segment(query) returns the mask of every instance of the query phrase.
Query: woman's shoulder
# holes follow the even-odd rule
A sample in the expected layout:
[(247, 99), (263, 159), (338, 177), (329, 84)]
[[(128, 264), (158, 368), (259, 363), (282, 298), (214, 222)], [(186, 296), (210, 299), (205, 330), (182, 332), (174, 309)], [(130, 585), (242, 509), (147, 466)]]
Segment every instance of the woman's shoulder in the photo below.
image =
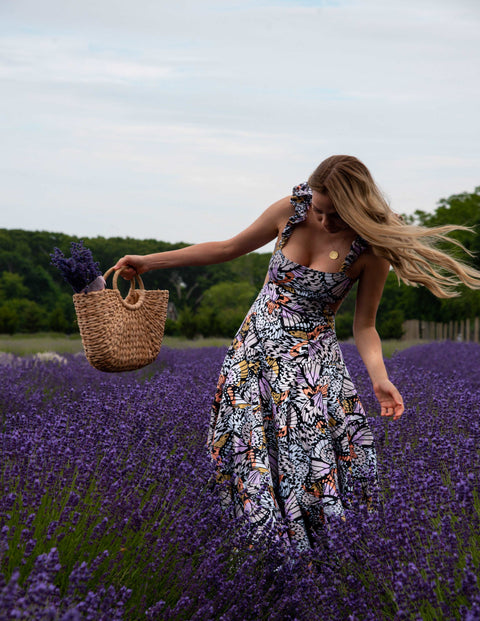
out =
[(280, 221), (287, 219), (294, 214), (294, 208), (291, 201), (291, 196), (285, 196), (274, 203), (267, 209)]

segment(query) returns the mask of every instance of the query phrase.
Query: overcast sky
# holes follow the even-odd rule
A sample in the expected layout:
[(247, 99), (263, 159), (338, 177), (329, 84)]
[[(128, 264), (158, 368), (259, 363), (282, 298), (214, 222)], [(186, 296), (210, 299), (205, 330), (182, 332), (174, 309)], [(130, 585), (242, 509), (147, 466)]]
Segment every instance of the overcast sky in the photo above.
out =
[(271, 203), (290, 193), (292, 186), (305, 180), (318, 163), (330, 154), (349, 153), (364, 161), (397, 212), (412, 213), (416, 208), (433, 212), (439, 199), (480, 186), (480, 2), (473, 0), (207, 0), (0, 0), (0, 121), (2, 141), (0, 156), (0, 227), (61, 232), (83, 236), (123, 236), (192, 242), (228, 238), (243, 229)]

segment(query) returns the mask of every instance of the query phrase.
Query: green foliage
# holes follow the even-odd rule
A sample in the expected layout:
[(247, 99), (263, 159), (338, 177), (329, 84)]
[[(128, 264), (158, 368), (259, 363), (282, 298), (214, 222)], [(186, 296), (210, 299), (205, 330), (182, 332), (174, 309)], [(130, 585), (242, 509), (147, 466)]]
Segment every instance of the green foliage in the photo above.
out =
[(13, 272), (3, 271), (0, 277), (0, 300), (7, 300), (11, 298), (20, 298), (27, 297), (29, 293), (29, 289), (24, 284), (24, 279), (22, 275)]
[[(416, 223), (429, 227), (448, 225), (458, 225), (471, 227), (476, 232), (458, 231), (449, 235), (461, 242), (474, 256), (470, 257), (450, 244), (444, 244), (443, 248), (452, 253), (459, 259), (480, 270), (480, 185), (471, 193), (461, 193), (439, 201), (437, 209), (432, 214), (420, 210), (415, 212)], [(456, 298), (438, 300), (429, 292), (422, 288), (412, 289), (411, 299), (405, 319), (415, 318), (441, 322), (457, 319), (472, 318), (480, 315), (480, 291), (471, 290), (464, 286), (458, 286), (460, 296)]]
[[(463, 253), (458, 253), (462, 258), (480, 270), (480, 221), (480, 186), (475, 188), (473, 193), (464, 193), (453, 195), (446, 199), (442, 199), (438, 202), (438, 206), (434, 213), (428, 213), (418, 209), (415, 213), (416, 221), (420, 224), (429, 227), (447, 225), (451, 224), (472, 227), (477, 234), (473, 234), (465, 231), (458, 231), (451, 234), (451, 236), (461, 242), (470, 252), (474, 253), (474, 257), (469, 260)], [(447, 245), (451, 249), (451, 245)]]
[(64, 310), (61, 305), (57, 304), (51, 312), (48, 318), (48, 325), (49, 329), (55, 332), (68, 333), (71, 331), (71, 327), (65, 315)]
[(353, 324), (354, 314), (351, 312), (343, 312), (337, 315), (335, 321), (335, 327), (337, 336), (339, 340), (344, 341), (349, 339), (353, 337)]
[(13, 334), (18, 331), (18, 326), (19, 322), (15, 307), (12, 303), (7, 301), (3, 303), (0, 307), (0, 333)]
[(439, 200), (437, 209), (432, 213), (425, 212), (419, 209), (415, 213), (416, 217), (420, 224), (430, 227), (451, 224), (456, 224), (466, 226), (473, 226), (479, 223), (480, 219), (480, 186), (477, 186), (473, 193), (464, 193), (453, 195), (446, 199)]
[(204, 293), (196, 315), (197, 331), (204, 335), (213, 336), (233, 336), (240, 326), (247, 312), (257, 293), (256, 287), (247, 281), (225, 282), (214, 285)]
[(388, 312), (387, 316), (377, 321), (377, 330), (382, 340), (383, 339), (400, 339), (403, 335), (403, 325), (404, 317), (403, 312), (399, 309)]
[(196, 319), (193, 312), (191, 308), (186, 306), (182, 310), (179, 315), (177, 322), (179, 332), (187, 338), (191, 339), (195, 337), (197, 333), (197, 324)]
[(457, 319), (480, 317), (480, 291), (469, 290), (466, 286), (459, 287), (460, 293), (459, 297), (440, 301), (438, 314), (442, 317), (442, 321), (459, 320)]
[(167, 317), (165, 324), (164, 333), (164, 335), (173, 336), (180, 336), (181, 334), (179, 324), (179, 322)]
[(32, 333), (40, 331), (46, 328), (46, 320), (45, 313), (41, 306), (34, 301), (23, 298), (14, 298), (3, 302), (0, 306), (0, 333), (12, 334), (16, 332)]
[(257, 292), (263, 285), (268, 270), (268, 266), (271, 255), (268, 253), (256, 254), (258, 253), (252, 253), (238, 258), (232, 261), (231, 265), (233, 280), (240, 282), (247, 282), (254, 287)]

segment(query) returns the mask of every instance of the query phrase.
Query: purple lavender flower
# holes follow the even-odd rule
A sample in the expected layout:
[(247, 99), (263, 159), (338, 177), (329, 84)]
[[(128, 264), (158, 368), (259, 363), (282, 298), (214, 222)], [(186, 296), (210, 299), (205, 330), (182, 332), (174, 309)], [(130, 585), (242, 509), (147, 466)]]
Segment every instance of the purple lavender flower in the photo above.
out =
[(55, 247), (54, 252), (50, 255), (52, 264), (59, 269), (64, 279), (71, 285), (75, 292), (80, 292), (97, 278), (102, 275), (98, 262), (94, 262), (91, 251), (83, 245), (82, 239), (80, 242), (71, 242), (71, 258), (66, 258), (62, 251)]
[(222, 512), (218, 500), (219, 488), (204, 447), (210, 406), (225, 348), (177, 351), (164, 348), (153, 366), (121, 377), (104, 375), (89, 366), (83, 356), (67, 356), (65, 365), (19, 357), (0, 367), (0, 618), (17, 618), (94, 619), (220, 619), (224, 621), (257, 620), (364, 619), (479, 618), (480, 447), (480, 347), (474, 344), (442, 343), (420, 346), (398, 353), (386, 362), (391, 377), (401, 389), (407, 408), (403, 418), (395, 423), (378, 415), (378, 407), (365, 369), (354, 346), (343, 346), (345, 360), (361, 395), (376, 442), (381, 483), (376, 512), (353, 506), (346, 511), (346, 520), (327, 523), (309, 551), (300, 554), (269, 535), (250, 550), (251, 532), (246, 521)]

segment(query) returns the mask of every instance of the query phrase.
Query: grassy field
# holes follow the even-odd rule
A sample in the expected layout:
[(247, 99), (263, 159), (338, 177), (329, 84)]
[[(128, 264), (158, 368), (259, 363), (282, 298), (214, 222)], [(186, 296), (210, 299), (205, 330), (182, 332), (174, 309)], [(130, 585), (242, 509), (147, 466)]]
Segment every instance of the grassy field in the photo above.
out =
[(39, 333), (35, 334), (30, 334), (0, 335), (0, 352), (11, 353), (22, 356), (43, 352), (72, 353), (77, 353), (83, 351), (82, 343), (80, 335), (68, 335), (57, 333)]
[[(70, 353), (78, 353), (83, 351), (82, 342), (78, 334), (68, 335), (57, 333), (39, 333), (33, 334), (0, 335), (0, 352), (10, 353), (22, 356), (43, 352)], [(163, 343), (165, 347), (180, 349), (219, 346), (228, 346), (231, 340), (219, 337), (201, 338), (190, 340), (180, 337), (165, 336)], [(391, 357), (394, 352), (403, 350), (425, 341), (399, 340), (389, 340), (382, 343), (384, 356)]]
[[(79, 334), (72, 335), (68, 335), (57, 333), (39, 333), (35, 334), (20, 334), (10, 335), (0, 334), (0, 352), (10, 353), (21, 356), (44, 352), (55, 352), (60, 354), (67, 353), (78, 353), (83, 351), (82, 341)], [(215, 338), (200, 338), (193, 340), (178, 337), (164, 336), (163, 345), (167, 347), (179, 349), (218, 346), (225, 346), (229, 344), (229, 339)]]

